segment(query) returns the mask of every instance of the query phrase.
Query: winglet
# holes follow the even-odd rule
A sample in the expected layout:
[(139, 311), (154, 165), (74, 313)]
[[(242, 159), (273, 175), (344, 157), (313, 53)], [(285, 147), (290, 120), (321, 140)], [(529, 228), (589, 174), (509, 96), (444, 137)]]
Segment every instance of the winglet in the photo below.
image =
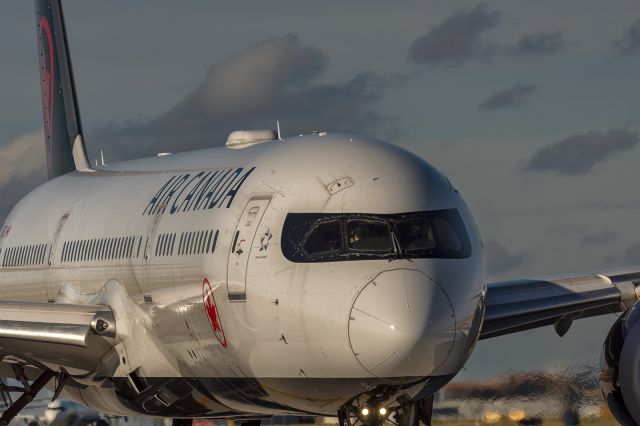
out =
[(63, 15), (60, 0), (35, 0), (37, 30), (44, 122), (47, 165), (49, 180), (75, 170), (83, 172), (93, 171), (88, 161), (85, 147), (82, 136), (82, 130), (72, 69), (67, 41)]

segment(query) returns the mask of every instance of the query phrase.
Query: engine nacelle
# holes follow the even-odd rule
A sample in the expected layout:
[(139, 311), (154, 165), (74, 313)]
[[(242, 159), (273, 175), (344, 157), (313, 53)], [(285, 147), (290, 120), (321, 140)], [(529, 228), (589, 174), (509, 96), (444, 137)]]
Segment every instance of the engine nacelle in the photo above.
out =
[(640, 302), (618, 319), (610, 331), (603, 346), (601, 362), (600, 387), (612, 413), (621, 425), (630, 426), (640, 425)]

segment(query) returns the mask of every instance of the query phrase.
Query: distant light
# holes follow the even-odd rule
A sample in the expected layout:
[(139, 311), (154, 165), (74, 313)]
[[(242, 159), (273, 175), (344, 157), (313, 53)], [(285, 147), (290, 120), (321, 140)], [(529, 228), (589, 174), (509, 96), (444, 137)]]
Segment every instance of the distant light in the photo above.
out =
[(365, 407), (361, 410), (361, 414), (364, 416), (368, 416), (369, 414), (369, 409)]
[(482, 416), (485, 423), (496, 423), (500, 420), (502, 416), (499, 413), (491, 411), (485, 411)]
[(379, 410), (379, 414), (382, 416), (385, 416), (387, 413), (387, 409), (385, 407), (381, 407)]
[(511, 420), (516, 421), (520, 421), (524, 419), (525, 418), (525, 414), (524, 410), (520, 409), (516, 409), (508, 412), (508, 416)]
[(391, 330), (395, 330), (396, 329), (395, 325), (391, 325), (389, 326)]

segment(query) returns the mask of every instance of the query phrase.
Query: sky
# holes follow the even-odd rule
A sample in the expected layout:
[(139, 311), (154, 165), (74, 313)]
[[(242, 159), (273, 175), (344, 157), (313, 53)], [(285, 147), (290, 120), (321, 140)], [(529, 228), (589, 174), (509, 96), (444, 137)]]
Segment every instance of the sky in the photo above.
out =
[[(103, 151), (107, 162), (224, 144), (227, 133), (237, 129), (272, 128), (279, 119), (284, 136), (321, 130), (358, 133), (390, 141), (421, 156), (448, 176), (464, 196), (475, 215), (486, 246), (490, 281), (605, 269), (640, 263), (639, 193), (640, 127), (640, 3), (634, 0), (501, 1), (322, 1), (218, 1), (114, 0), (109, 2), (64, 0), (65, 13), (82, 118), (91, 159)], [(42, 122), (33, 4), (22, 0), (4, 0), (0, 11), (0, 222), (19, 199), (45, 179)], [(482, 379), (511, 371), (564, 368), (598, 362), (601, 347), (615, 316), (578, 321), (564, 338), (558, 338), (550, 327), (481, 342), (458, 380)]]

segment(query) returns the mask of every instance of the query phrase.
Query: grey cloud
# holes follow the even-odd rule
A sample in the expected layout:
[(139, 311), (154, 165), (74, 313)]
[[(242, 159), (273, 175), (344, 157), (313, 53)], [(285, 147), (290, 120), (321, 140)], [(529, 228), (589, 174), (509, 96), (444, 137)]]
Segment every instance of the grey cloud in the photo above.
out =
[(496, 27), (500, 22), (500, 13), (492, 10), (485, 4), (481, 4), (469, 11), (458, 11), (430, 31), (425, 35), (414, 40), (409, 51), (411, 60), (419, 64), (436, 65), (443, 65), (454, 67), (472, 59), (487, 60), (497, 53), (497, 48), (484, 40), (483, 35), (488, 31)]
[(615, 40), (613, 43), (615, 49), (622, 55), (632, 55), (640, 53), (640, 19), (637, 19), (620, 39)]
[(513, 253), (509, 252), (503, 245), (498, 242), (489, 240), (485, 242), (485, 252), (487, 260), (487, 266), (489, 274), (499, 274), (508, 272), (521, 265), (525, 261), (527, 254), (523, 252)]
[(495, 110), (509, 108), (516, 108), (525, 104), (538, 89), (537, 85), (527, 85), (519, 83), (512, 87), (504, 90), (494, 92), (478, 107), (482, 110)]
[(531, 34), (527, 34), (522, 37), (517, 44), (510, 49), (510, 53), (514, 55), (535, 55), (552, 54), (561, 50), (565, 45), (565, 40), (561, 31), (549, 33), (542, 32)]
[(559, 142), (544, 147), (538, 150), (530, 160), (526, 168), (535, 171), (555, 171), (561, 174), (570, 175), (578, 175), (590, 173), (595, 165), (605, 160), (615, 153), (630, 150), (637, 145), (639, 138), (637, 134), (624, 129), (612, 129), (604, 133), (594, 131), (571, 136)]
[(92, 140), (110, 147), (109, 160), (148, 155), (163, 151), (176, 152), (224, 144), (229, 132), (240, 129), (273, 128), (276, 120), (280, 120), (285, 134), (309, 133), (314, 130), (353, 132), (385, 136), (394, 131), (391, 119), (376, 112), (375, 104), (394, 79), (381, 77), (369, 72), (359, 74), (345, 82), (332, 84), (320, 82), (328, 67), (328, 57), (319, 49), (301, 45), (295, 35), (288, 35), (278, 38), (273, 38), (254, 45), (210, 69), (204, 82), (172, 109), (148, 122), (109, 126), (95, 131)]
[(587, 245), (599, 245), (611, 243), (617, 240), (618, 236), (615, 232), (608, 230), (602, 230), (604, 231), (597, 232), (592, 234), (586, 235), (579, 240), (580, 244)]
[(5, 218), (16, 203), (31, 190), (46, 180), (46, 169), (44, 157), (44, 138), (42, 130), (25, 133), (0, 147), (0, 223), (4, 223)]

